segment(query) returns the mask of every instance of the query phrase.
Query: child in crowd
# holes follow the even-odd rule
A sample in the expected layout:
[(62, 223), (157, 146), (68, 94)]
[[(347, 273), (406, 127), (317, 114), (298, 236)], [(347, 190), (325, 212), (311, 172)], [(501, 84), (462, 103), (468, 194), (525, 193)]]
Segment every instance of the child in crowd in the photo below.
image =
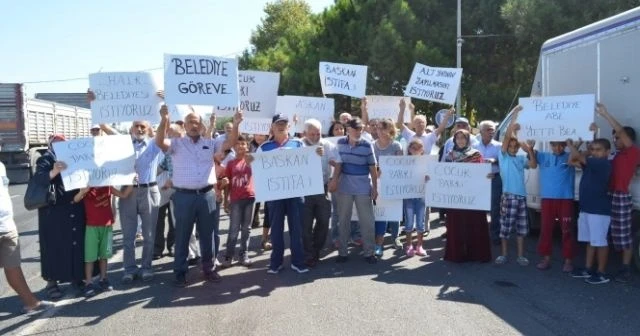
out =
[[(111, 201), (112, 195), (122, 198), (127, 198), (133, 190), (133, 185), (128, 185), (121, 191), (111, 186), (101, 187), (82, 188), (74, 197), (74, 202), (78, 202), (83, 201), (85, 209), (86, 219), (85, 246), (85, 284), (84, 293), (85, 297), (91, 297), (97, 294), (97, 290), (108, 291), (113, 289), (107, 277), (107, 261), (112, 255), (112, 244), (113, 236), (112, 227), (115, 221), (112, 209), (112, 205)], [(94, 263), (99, 259), (99, 288), (93, 284), (92, 278)]]
[(540, 176), (541, 214), (541, 229), (538, 246), (538, 253), (542, 256), (542, 260), (536, 265), (539, 270), (547, 270), (551, 267), (552, 241), (553, 232), (557, 219), (561, 225), (562, 237), (562, 253), (564, 260), (562, 271), (568, 273), (573, 271), (572, 260), (575, 253), (575, 245), (573, 229), (574, 202), (575, 168), (569, 164), (569, 153), (565, 151), (566, 142), (554, 141), (551, 145), (552, 152), (542, 152), (536, 151), (536, 159), (538, 163)]
[[(525, 143), (519, 143), (517, 138), (514, 133), (519, 129), (519, 125), (515, 123), (519, 112), (523, 109), (519, 106), (514, 109), (514, 114), (505, 134), (498, 162), (499, 162), (500, 174), (503, 180), (500, 210), (500, 223), (501, 255), (495, 259), (495, 263), (500, 265), (507, 262), (508, 248), (508, 241), (512, 231), (516, 231), (517, 252), (518, 256), (516, 260), (519, 265), (526, 266), (529, 264), (529, 260), (524, 256), (524, 238), (528, 233), (529, 228), (527, 218), (526, 192), (524, 174), (524, 169), (537, 168), (536, 156), (533, 151), (533, 148)], [(528, 154), (528, 158), (516, 155), (521, 147)]]
[[(428, 255), (423, 247), (423, 237), (425, 230), (425, 214), (426, 208), (425, 203), (425, 199), (423, 198), (403, 199), (404, 217), (404, 227), (406, 242), (405, 252), (408, 257), (413, 257), (414, 255), (423, 256)], [(408, 149), (408, 155), (425, 155), (423, 141), (419, 138), (414, 138), (409, 142)], [(414, 247), (413, 243), (413, 232), (414, 228), (416, 229), (417, 243)]]
[(616, 153), (612, 163), (612, 175), (609, 185), (609, 190), (612, 195), (611, 230), (611, 235), (614, 246), (617, 250), (622, 250), (622, 267), (614, 279), (619, 282), (627, 282), (631, 280), (631, 270), (630, 265), (632, 258), (632, 249), (633, 245), (632, 230), (632, 211), (633, 205), (632, 196), (629, 189), (630, 182), (633, 177), (640, 162), (640, 148), (634, 144), (636, 137), (636, 133), (634, 129), (627, 126), (623, 127), (614, 117), (609, 114), (605, 106), (601, 104), (597, 104), (597, 113), (609, 122), (613, 130), (614, 142), (616, 149)]
[[(579, 206), (580, 210), (578, 220), (578, 241), (587, 242), (585, 267), (576, 269), (572, 273), (573, 278), (585, 278), (586, 283), (595, 284), (602, 284), (610, 281), (605, 273), (608, 256), (608, 243), (607, 236), (611, 220), (611, 197), (608, 192), (608, 188), (612, 165), (608, 158), (610, 154), (611, 145), (608, 139), (595, 139), (588, 147), (588, 153), (583, 154), (578, 151), (579, 146), (568, 140), (567, 144), (571, 150), (570, 164), (582, 169), (582, 176), (579, 187)], [(596, 252), (598, 268), (596, 272), (593, 268)]]
[(226, 253), (222, 265), (224, 267), (230, 267), (235, 253), (235, 249), (237, 240), (238, 232), (241, 231), (241, 250), (239, 260), (240, 264), (248, 267), (253, 263), (248, 255), (248, 250), (253, 211), (255, 196), (252, 173), (250, 164), (244, 160), (249, 147), (249, 140), (240, 134), (234, 146), (235, 154), (235, 158), (227, 163), (221, 184), (226, 186), (228, 190), (225, 194), (225, 204), (229, 204), (230, 212), (230, 223), (226, 246)]

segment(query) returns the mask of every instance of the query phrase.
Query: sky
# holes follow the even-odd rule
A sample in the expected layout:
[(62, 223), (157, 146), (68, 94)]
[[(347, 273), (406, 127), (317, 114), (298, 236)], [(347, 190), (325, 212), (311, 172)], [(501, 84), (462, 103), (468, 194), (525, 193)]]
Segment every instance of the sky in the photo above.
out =
[[(59, 0), (55, 1), (4, 1), (0, 13), (0, 83), (19, 83), (81, 78), (77, 80), (43, 83), (25, 83), (25, 89), (28, 96), (43, 92), (85, 92), (88, 87), (88, 75), (95, 72), (126, 71), (137, 71), (162, 68), (164, 53), (220, 56), (233, 57), (248, 47), (251, 33), (260, 24), (266, 0), (141, 0), (131, 1), (121, 0), (99, 1)], [(333, 0), (307, 0), (313, 12), (317, 13), (333, 4)], [(161, 76), (162, 70), (153, 70), (154, 76)]]

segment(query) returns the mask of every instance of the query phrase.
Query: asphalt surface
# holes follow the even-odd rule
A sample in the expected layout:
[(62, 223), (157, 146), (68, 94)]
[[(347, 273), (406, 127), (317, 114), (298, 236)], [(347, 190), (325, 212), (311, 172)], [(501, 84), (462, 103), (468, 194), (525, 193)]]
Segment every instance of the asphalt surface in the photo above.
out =
[[(327, 249), (322, 262), (307, 274), (298, 274), (286, 267), (279, 275), (267, 275), (268, 253), (258, 251), (261, 229), (252, 229), (251, 253), (255, 263), (251, 268), (236, 266), (221, 271), (224, 280), (218, 284), (203, 282), (197, 268), (191, 268), (189, 275), (190, 286), (181, 290), (172, 286), (172, 258), (166, 257), (155, 262), (156, 277), (149, 283), (134, 282), (131, 286), (120, 286), (121, 268), (120, 229), (116, 224), (114, 245), (118, 251), (110, 262), (110, 277), (115, 286), (115, 291), (100, 294), (90, 299), (75, 296), (69, 286), (55, 308), (35, 318), (19, 315), (21, 304), (4, 279), (0, 276), (0, 335), (286, 335), (604, 335), (638, 335), (640, 331), (640, 275), (636, 272), (630, 284), (611, 283), (598, 286), (588, 285), (561, 272), (561, 257), (555, 254), (552, 269), (544, 272), (534, 269), (536, 235), (527, 239), (527, 255), (533, 264), (523, 268), (512, 261), (502, 267), (491, 264), (454, 264), (442, 261), (444, 241), (438, 237), (445, 229), (434, 226), (426, 244), (430, 256), (409, 258), (389, 246), (378, 265), (367, 265), (359, 255), (359, 248), (352, 248), (349, 262), (336, 265), (334, 249)], [(39, 260), (36, 212), (28, 212), (21, 206), (25, 185), (10, 186), (16, 220), (21, 236), (23, 269), (31, 287), (41, 297), (45, 283), (39, 276)], [(229, 219), (225, 214), (221, 221), (222, 234), (226, 234)], [(614, 253), (609, 269), (615, 272), (619, 257)], [(554, 253), (560, 252), (557, 240)], [(289, 266), (287, 254), (284, 265)]]

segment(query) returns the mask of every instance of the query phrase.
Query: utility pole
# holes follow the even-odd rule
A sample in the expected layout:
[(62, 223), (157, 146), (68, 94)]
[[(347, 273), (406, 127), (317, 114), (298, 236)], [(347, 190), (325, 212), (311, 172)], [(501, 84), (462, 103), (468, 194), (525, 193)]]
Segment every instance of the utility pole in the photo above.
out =
[[(461, 63), (462, 61), (462, 45), (464, 41), (462, 38), (461, 25), (461, 0), (457, 0), (457, 33), (456, 37), (457, 53), (457, 60), (456, 67), (461, 69), (462, 65)], [(456, 109), (457, 113), (456, 114), (460, 115), (461, 107), (461, 84), (460, 84), (457, 95), (456, 100)]]

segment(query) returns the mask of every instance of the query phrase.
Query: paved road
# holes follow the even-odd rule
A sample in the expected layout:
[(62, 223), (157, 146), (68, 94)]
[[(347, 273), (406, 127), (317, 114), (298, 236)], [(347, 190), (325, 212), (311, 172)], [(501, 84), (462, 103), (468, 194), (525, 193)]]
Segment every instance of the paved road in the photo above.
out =
[[(518, 335), (637, 335), (640, 328), (640, 275), (629, 285), (613, 283), (601, 286), (590, 286), (561, 273), (558, 255), (554, 257), (554, 269), (547, 272), (536, 271), (533, 266), (523, 268), (514, 263), (499, 267), (492, 264), (453, 264), (442, 261), (443, 241), (439, 238), (442, 228), (434, 228), (427, 244), (430, 255), (424, 258), (407, 258), (400, 253), (388, 250), (379, 265), (371, 266), (362, 261), (355, 248), (349, 263), (338, 265), (334, 263), (336, 252), (328, 250), (323, 263), (309, 273), (300, 276), (287, 268), (278, 275), (267, 275), (268, 254), (255, 254), (256, 264), (249, 269), (237, 266), (222, 271), (223, 283), (215, 284), (201, 282), (196, 268), (188, 274), (192, 284), (184, 290), (171, 287), (171, 258), (164, 258), (155, 263), (157, 277), (149, 284), (136, 283), (127, 287), (117, 286), (115, 291), (101, 294), (91, 299), (75, 298), (69, 293), (56, 309), (38, 318), (28, 318), (17, 315), (19, 303), (4, 281), (0, 282), (0, 334), (95, 335), (273, 335)], [(39, 270), (35, 213), (22, 210), (20, 197), (13, 198), (16, 208), (16, 218), (22, 233), (23, 266), (34, 290), (40, 290), (45, 284), (38, 276)], [(120, 279), (121, 254), (120, 250), (111, 261), (111, 278)], [(535, 260), (535, 237), (527, 241), (529, 258)], [(259, 245), (259, 229), (252, 231), (252, 248)], [(25, 186), (11, 186), (12, 195), (22, 195)], [(220, 226), (226, 230), (228, 219), (225, 215)], [(116, 247), (122, 237), (116, 229)]]

